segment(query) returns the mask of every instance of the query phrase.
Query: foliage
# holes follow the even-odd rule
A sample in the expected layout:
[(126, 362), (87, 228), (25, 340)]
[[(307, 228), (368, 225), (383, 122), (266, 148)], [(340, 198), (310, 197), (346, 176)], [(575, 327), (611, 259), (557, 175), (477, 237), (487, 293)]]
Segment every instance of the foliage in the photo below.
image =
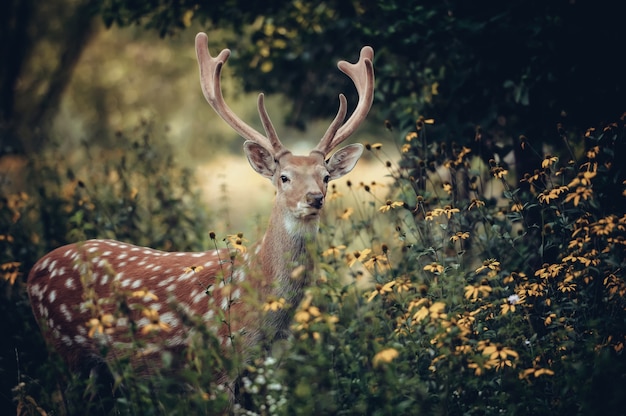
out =
[[(397, 164), (388, 160), (380, 143), (365, 146), (389, 168), (389, 183), (347, 183), (347, 189), (332, 187), (319, 245), (319, 278), (293, 316), (293, 338), (275, 346), (271, 355), (242, 365), (235, 357), (217, 356), (217, 339), (205, 330), (204, 323), (189, 317), (187, 324), (201, 335), (186, 353), (185, 371), (170, 371), (171, 355), (163, 355), (163, 369), (155, 369), (150, 378), (141, 377), (130, 361), (118, 360), (110, 368), (120, 383), (119, 395), (112, 406), (121, 414), (172, 414), (216, 411), (225, 405), (226, 393), (208, 369), (220, 368), (242, 374), (238, 388), (240, 401), (232, 407), (233, 414), (606, 414), (625, 405), (621, 389), (626, 368), (624, 357), (626, 306), (626, 284), (623, 277), (626, 216), (624, 205), (626, 173), (615, 157), (623, 152), (626, 129), (625, 119), (586, 132), (583, 146), (569, 158), (543, 154), (525, 142), (519, 144), (538, 167), (533, 174), (525, 175), (516, 188), (509, 180), (509, 172), (494, 161), (487, 165), (467, 148), (432, 139), (429, 130), (434, 120), (419, 119), (400, 145), (401, 157)], [(76, 386), (64, 395), (66, 400), (96, 409), (103, 403), (93, 400), (93, 383), (83, 384), (56, 362), (41, 364), (42, 351), (22, 356), (18, 384), (12, 392), (23, 414), (43, 414), (43, 410), (62, 409), (58, 379)], [(11, 252), (5, 251), (3, 267), (4, 285), (15, 293), (22, 293), (21, 264), (10, 264)], [(111, 197), (100, 187), (89, 201), (73, 187), (72, 202), (62, 201), (76, 210), (88, 210)], [(25, 195), (4, 205), (5, 224), (20, 224), (28, 215)], [(108, 233), (92, 213), (69, 228), (79, 233), (93, 233), (92, 223)], [(14, 247), (23, 233), (15, 227), (4, 234), (5, 247)], [(128, 295), (116, 294), (123, 315)], [(274, 301), (264, 309), (275, 310), (284, 306)], [(24, 294), (19, 316), (26, 317)], [(114, 195), (125, 196), (130, 185)], [(104, 319), (91, 329), (108, 325)], [(149, 149), (140, 145), (135, 150), (141, 152)], [(31, 247), (31, 239), (20, 243)], [(153, 329), (159, 330), (158, 316)]]
[[(33, 317), (25, 290), (25, 279), (31, 267), (41, 255), (63, 244), (89, 238), (110, 238), (141, 243), (162, 249), (197, 251), (208, 245), (209, 216), (203, 209), (190, 171), (179, 167), (170, 155), (172, 151), (164, 142), (160, 132), (154, 132), (151, 123), (146, 122), (128, 132), (121, 132), (114, 138), (114, 151), (86, 146), (84, 150), (84, 166), (68, 159), (58, 151), (49, 149), (29, 162), (27, 175), (28, 185), (22, 191), (3, 194), (0, 203), (0, 289), (0, 312), (3, 316), (1, 332), (5, 335), (0, 343), (2, 384), (0, 408), (11, 407), (11, 388), (22, 410), (20, 414), (40, 414), (34, 403), (39, 402), (47, 410), (61, 408), (63, 385), (73, 378), (53, 354), (49, 356)], [(73, 391), (75, 403), (81, 403), (82, 390), (78, 387)]]
[(405, 129), (418, 114), (429, 114), (438, 119), (446, 119), (446, 128), (471, 140), (472, 126), (479, 125), (497, 137), (501, 132), (514, 137), (522, 133), (534, 139), (549, 140), (556, 120), (560, 118), (575, 130), (583, 130), (589, 125), (620, 114), (619, 102), (625, 87), (618, 66), (611, 63), (619, 53), (614, 42), (620, 35), (619, 14), (606, 13), (607, 9), (592, 1), (554, 2), (516, 0), (509, 2), (485, 1), (475, 4), (462, 1), (384, 0), (350, 2), (330, 0), (322, 2), (292, 1), (270, 1), (258, 6), (236, 2), (221, 3), (171, 2), (104, 2), (102, 12), (106, 21), (125, 25), (136, 23), (158, 29), (161, 34), (172, 33), (198, 20), (203, 26), (233, 27), (244, 34), (234, 46), (239, 59), (233, 60), (248, 89), (283, 93), (295, 101), (290, 122), (302, 126), (311, 116), (330, 115), (332, 107), (328, 105), (348, 83), (340, 74), (325, 74), (338, 59), (356, 60), (356, 53), (363, 44), (371, 44), (376, 51), (377, 99), (387, 105), (380, 109), (382, 116)]

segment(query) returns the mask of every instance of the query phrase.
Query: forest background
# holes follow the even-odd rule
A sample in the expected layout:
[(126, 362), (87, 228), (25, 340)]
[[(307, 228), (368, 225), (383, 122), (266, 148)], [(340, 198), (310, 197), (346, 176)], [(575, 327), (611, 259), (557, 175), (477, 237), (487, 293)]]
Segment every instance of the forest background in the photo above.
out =
[[(437, 409), (443, 413), (479, 411), (490, 413), (507, 407), (507, 397), (525, 397), (537, 403), (519, 402), (519, 412), (546, 406), (576, 413), (588, 411), (592, 396), (602, 394), (597, 413), (624, 403), (607, 384), (624, 382), (623, 180), (624, 116), (623, 36), (620, 17), (605, 1), (388, 1), (273, 1), (259, 2), (135, 1), (7, 0), (0, 7), (0, 177), (2, 190), (0, 236), (2, 339), (0, 343), (0, 407), (14, 410), (54, 408), (60, 401), (46, 385), (59, 373), (36, 374), (49, 356), (30, 312), (23, 285), (31, 265), (44, 253), (64, 243), (90, 237), (112, 237), (161, 249), (207, 250), (209, 229), (224, 235), (242, 231), (253, 240), (261, 234), (272, 195), (271, 186), (251, 174), (241, 154), (241, 140), (208, 108), (199, 89), (193, 39), (198, 30), (208, 32), (211, 52), (232, 48), (224, 82), (228, 101), (243, 119), (259, 127), (253, 102), (259, 90), (269, 94), (269, 110), (286, 145), (304, 150), (315, 142), (336, 111), (339, 91), (356, 103), (355, 90), (335, 66), (338, 60), (356, 61), (360, 47), (371, 44), (375, 51), (376, 94), (369, 122), (353, 140), (370, 144), (364, 162), (350, 179), (367, 190), (361, 207), (404, 207), (416, 232), (436, 209), (464, 209), (481, 200), (488, 215), (444, 224), (447, 231), (475, 230), (480, 244), (465, 247), (450, 257), (450, 242), (409, 241), (405, 234), (396, 254), (412, 264), (370, 273), (376, 288), (353, 311), (381, 302), (373, 318), (385, 323), (415, 311), (410, 300), (384, 298), (402, 275), (410, 280), (409, 292), (428, 300), (431, 308), (443, 300), (451, 316), (508, 304), (488, 299), (491, 292), (522, 297), (530, 332), (523, 335), (512, 329), (521, 322), (498, 322), (498, 331), (475, 329), (449, 342), (471, 345), (477, 357), (485, 356), (483, 341), (498, 339), (506, 362), (505, 339), (544, 340), (543, 353), (527, 353), (525, 370), (561, 367), (560, 381), (531, 387), (527, 377), (507, 381), (503, 368), (450, 347), (449, 377), (434, 375), (440, 354), (432, 351), (428, 365), (410, 355), (411, 348), (398, 346), (399, 327), (371, 335), (363, 359), (373, 368), (376, 354), (393, 349), (405, 360), (390, 372), (416, 369), (411, 385), (418, 392), (410, 400), (398, 385), (392, 394), (364, 376), (368, 365), (349, 377), (363, 381), (363, 394), (326, 380), (336, 403), (371, 410), (397, 399), (402, 409)], [(576, 257), (597, 256), (579, 269), (561, 272), (563, 281), (546, 284), (541, 295), (505, 278), (522, 270), (518, 257), (483, 280), (477, 265), (452, 261), (464, 250), (481, 260), (506, 257), (483, 240), (493, 238), (478, 232), (478, 224), (487, 221), (525, 262), (530, 277), (552, 264), (565, 264), (585, 218), (588, 225), (613, 223), (615, 227), (578, 253)], [(437, 345), (447, 320), (438, 315), (418, 331), (429, 336), (410, 345)], [(365, 219), (353, 227), (375, 253), (390, 235), (369, 223), (372, 234), (364, 239)], [(488, 382), (453, 381), (455, 365), (479, 377), (489, 370), (495, 372)], [(562, 350), (564, 337), (579, 343), (579, 358), (565, 365)], [(522, 220), (503, 208), (502, 199), (523, 206)], [(446, 291), (425, 276), (433, 271), (452, 286)], [(587, 193), (573, 182), (591, 171)], [(499, 391), (488, 404), (477, 404), (484, 391)], [(291, 410), (311, 409), (300, 395)], [(295, 344), (297, 354), (324, 354)], [(384, 221), (397, 231), (407, 218)], [(552, 311), (552, 296), (558, 296), (562, 309)], [(319, 357), (315, 364), (341, 371)], [(571, 279), (581, 279), (575, 289), (565, 290)], [(474, 188), (489, 178), (500, 184)], [(327, 327), (330, 339), (341, 329)], [(597, 368), (609, 369), (603, 382)], [(507, 215), (505, 223), (498, 223), (497, 214)], [(357, 330), (346, 323), (343, 334)], [(591, 186), (596, 174), (604, 179)], [(443, 176), (441, 167), (455, 171)], [(563, 398), (578, 394), (573, 403)], [(373, 192), (375, 183), (386, 187)]]

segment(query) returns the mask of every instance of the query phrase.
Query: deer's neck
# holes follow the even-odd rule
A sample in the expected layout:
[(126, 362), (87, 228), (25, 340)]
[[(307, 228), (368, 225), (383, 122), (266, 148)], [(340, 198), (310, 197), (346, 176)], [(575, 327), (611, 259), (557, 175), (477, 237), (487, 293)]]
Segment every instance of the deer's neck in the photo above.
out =
[(256, 260), (263, 274), (263, 286), (261, 290), (262, 301), (267, 301), (285, 299), (285, 307), (280, 310), (268, 313), (265, 319), (268, 331), (266, 337), (271, 341), (276, 338), (283, 338), (287, 331), (292, 313), (303, 298), (304, 291), (311, 281), (314, 270), (314, 263), (311, 251), (316, 239), (319, 226), (319, 219), (313, 219), (305, 221), (288, 219), (280, 212), (275, 209), (271, 215), (269, 225), (260, 247)]

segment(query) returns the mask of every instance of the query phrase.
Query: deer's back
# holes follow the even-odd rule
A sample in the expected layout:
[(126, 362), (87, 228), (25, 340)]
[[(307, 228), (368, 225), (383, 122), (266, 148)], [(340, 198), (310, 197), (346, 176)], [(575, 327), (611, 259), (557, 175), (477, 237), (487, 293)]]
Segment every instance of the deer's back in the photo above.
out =
[[(228, 341), (226, 325), (221, 325), (219, 316), (237, 304), (243, 290), (239, 283), (245, 278), (238, 267), (233, 268), (229, 250), (214, 250), (194, 253), (178, 252), (170, 253), (109, 240), (92, 240), (61, 247), (46, 255), (35, 264), (28, 277), (28, 292), (35, 315), (47, 338), (73, 369), (77, 368), (86, 360), (99, 355), (100, 346), (108, 346), (111, 353), (134, 348), (130, 336), (144, 340), (146, 353), (162, 347), (175, 348), (184, 345), (190, 333), (181, 320), (184, 315), (198, 317), (205, 321), (224, 342)], [(141, 351), (130, 352), (141, 355)]]

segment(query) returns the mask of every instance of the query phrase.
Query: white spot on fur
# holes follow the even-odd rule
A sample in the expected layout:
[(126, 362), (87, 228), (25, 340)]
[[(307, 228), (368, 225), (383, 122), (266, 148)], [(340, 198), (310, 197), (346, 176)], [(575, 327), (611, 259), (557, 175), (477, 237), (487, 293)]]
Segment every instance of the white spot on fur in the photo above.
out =
[(81, 335), (75, 335), (74, 338), (75, 342), (77, 342), (79, 344), (85, 344), (87, 342), (87, 338)]
[(73, 317), (69, 309), (66, 304), (61, 304), (59, 308), (60, 311), (63, 315), (66, 321), (71, 322), (73, 318)]
[(49, 295), (49, 302), (52, 303), (56, 300), (56, 290), (52, 290)]
[(65, 280), (64, 286), (69, 289), (75, 289), (75, 282), (73, 278), (69, 278)]
[(173, 282), (176, 278), (173, 276), (170, 277), (165, 279), (157, 284), (158, 287), (163, 287), (168, 285)]

